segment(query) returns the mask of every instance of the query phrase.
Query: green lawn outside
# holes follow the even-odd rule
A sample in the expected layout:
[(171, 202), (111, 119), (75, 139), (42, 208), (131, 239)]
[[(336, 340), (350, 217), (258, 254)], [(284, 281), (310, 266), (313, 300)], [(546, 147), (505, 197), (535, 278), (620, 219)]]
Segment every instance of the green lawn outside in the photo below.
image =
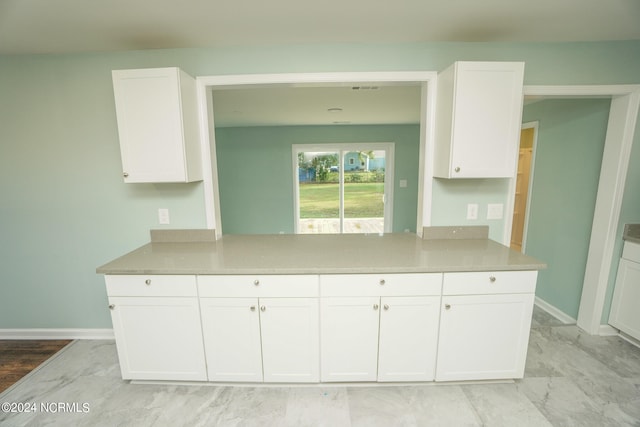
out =
[[(345, 183), (344, 197), (345, 201), (345, 218), (359, 218), (384, 217), (384, 206), (382, 199), (384, 192), (384, 183)], [(339, 184), (321, 184), (311, 183), (309, 184), (300, 184), (300, 218), (339, 218)]]

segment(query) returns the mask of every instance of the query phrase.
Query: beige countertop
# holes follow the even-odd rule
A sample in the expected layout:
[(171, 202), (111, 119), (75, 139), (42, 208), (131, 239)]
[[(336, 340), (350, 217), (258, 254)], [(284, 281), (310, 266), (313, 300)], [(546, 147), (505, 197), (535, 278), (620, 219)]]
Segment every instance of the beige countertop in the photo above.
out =
[(640, 224), (626, 224), (624, 229), (623, 238), (625, 240), (635, 243), (640, 243)]
[(315, 274), (390, 273), (476, 271), (536, 270), (547, 267), (541, 261), (514, 251), (496, 242), (486, 239), (444, 239), (424, 240), (415, 234), (403, 233), (378, 235), (351, 234), (333, 235), (225, 235), (218, 240), (210, 242), (151, 242), (98, 268), (96, 273), (105, 274)]

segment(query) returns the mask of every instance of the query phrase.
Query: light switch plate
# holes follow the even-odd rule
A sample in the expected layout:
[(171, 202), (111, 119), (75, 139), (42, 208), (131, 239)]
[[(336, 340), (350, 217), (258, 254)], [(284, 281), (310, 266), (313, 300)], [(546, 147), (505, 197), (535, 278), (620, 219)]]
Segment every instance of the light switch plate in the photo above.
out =
[(487, 219), (502, 219), (503, 217), (503, 204), (488, 204), (487, 207)]
[(477, 220), (478, 216), (478, 204), (468, 204), (467, 207), (467, 220)]
[(402, 188), (406, 188), (408, 184), (407, 180), (405, 179), (400, 179), (399, 182), (399, 187)]

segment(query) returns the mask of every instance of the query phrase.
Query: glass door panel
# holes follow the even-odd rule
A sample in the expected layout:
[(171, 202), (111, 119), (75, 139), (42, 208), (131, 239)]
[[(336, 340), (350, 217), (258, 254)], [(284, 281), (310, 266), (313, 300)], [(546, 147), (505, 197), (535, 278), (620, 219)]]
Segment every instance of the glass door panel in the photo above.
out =
[(298, 178), (299, 200), (298, 209), (299, 213), (298, 220), (298, 233), (306, 234), (313, 233), (341, 233), (340, 173), (339, 160), (340, 156), (338, 152), (298, 152)]
[(343, 176), (344, 188), (344, 198), (343, 233), (384, 233), (385, 191), (385, 167), (386, 158), (384, 150), (366, 150), (364, 151), (352, 151), (344, 152), (343, 160), (344, 170)]

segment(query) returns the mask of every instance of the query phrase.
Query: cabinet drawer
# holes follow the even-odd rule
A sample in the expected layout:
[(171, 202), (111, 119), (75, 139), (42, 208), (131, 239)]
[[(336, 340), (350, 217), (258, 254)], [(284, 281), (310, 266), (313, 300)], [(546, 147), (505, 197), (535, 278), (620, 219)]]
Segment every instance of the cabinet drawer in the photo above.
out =
[(623, 248), (622, 258), (632, 261), (636, 262), (640, 262), (640, 244), (628, 241), (625, 241)]
[(408, 273), (406, 274), (354, 274), (320, 275), (320, 291), (322, 296), (402, 296), (425, 295), (441, 295), (442, 273)]
[(492, 294), (515, 293), (534, 293), (535, 291), (537, 276), (537, 271), (501, 271), (497, 272), (473, 272), (445, 273), (443, 280), (443, 295), (471, 295)]
[(106, 275), (105, 277), (107, 292), (108, 296), (172, 296), (176, 297), (183, 296), (197, 296), (196, 279), (194, 275)]
[(198, 276), (198, 289), (200, 297), (318, 297), (318, 276), (313, 275), (211, 275), (209, 276)]

